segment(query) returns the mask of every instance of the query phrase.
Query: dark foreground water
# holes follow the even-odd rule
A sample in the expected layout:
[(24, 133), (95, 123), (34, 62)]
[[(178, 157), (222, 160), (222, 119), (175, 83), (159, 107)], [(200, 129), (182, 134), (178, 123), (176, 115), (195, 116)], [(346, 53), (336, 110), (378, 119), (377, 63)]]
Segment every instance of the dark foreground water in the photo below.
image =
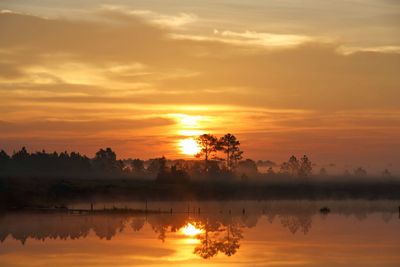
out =
[[(0, 214), (0, 266), (54, 266), (58, 267), (69, 266), (198, 266), (202, 265), (223, 266), (400, 266), (400, 224), (398, 202), (388, 201), (379, 201), (297, 202), (293, 201), (245, 202), (167, 202), (147, 204), (149, 210), (159, 210), (167, 213), (153, 214), (135, 214), (103, 212), (78, 214), (22, 212)], [(100, 209), (116, 207), (144, 208), (145, 203), (96, 203), (94, 209)], [(328, 207), (331, 212), (325, 213), (319, 212), (322, 207)], [(88, 204), (80, 204), (73, 208), (88, 208)]]

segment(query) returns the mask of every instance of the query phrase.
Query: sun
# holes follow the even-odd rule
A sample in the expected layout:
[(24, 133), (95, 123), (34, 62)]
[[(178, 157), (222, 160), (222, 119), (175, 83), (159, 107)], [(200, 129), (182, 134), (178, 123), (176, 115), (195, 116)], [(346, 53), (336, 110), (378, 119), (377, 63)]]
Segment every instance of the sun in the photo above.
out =
[(200, 148), (196, 141), (192, 138), (187, 138), (189, 139), (184, 139), (180, 141), (179, 142), (179, 146), (182, 154), (189, 155), (194, 155), (200, 152)]
[(194, 224), (189, 223), (182, 228), (181, 229), (182, 233), (187, 236), (195, 236), (200, 234), (204, 231), (195, 227), (197, 226), (192, 225)]

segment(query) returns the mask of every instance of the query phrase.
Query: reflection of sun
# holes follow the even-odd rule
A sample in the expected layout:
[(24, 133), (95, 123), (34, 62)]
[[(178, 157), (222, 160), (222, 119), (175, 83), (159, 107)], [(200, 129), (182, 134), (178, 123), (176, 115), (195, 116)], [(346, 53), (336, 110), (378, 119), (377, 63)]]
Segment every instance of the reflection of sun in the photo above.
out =
[(179, 142), (179, 146), (182, 153), (186, 155), (194, 155), (200, 152), (200, 148), (197, 143), (193, 138), (187, 138), (189, 139), (184, 139), (180, 141)]
[(197, 227), (190, 223), (189, 223), (182, 228), (181, 229), (182, 233), (187, 236), (194, 236), (198, 235), (203, 232), (201, 229), (195, 228)]

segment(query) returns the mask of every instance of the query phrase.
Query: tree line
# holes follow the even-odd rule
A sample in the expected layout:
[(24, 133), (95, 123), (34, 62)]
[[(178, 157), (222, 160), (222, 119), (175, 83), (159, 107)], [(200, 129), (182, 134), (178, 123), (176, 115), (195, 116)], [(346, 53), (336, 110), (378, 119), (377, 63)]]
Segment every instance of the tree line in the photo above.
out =
[(103, 173), (110, 173), (121, 172), (123, 169), (123, 164), (122, 160), (118, 160), (115, 152), (111, 148), (101, 149), (96, 153), (94, 158), (91, 159), (77, 152), (67, 152), (67, 151), (59, 153), (55, 152), (48, 153), (44, 150), (39, 152), (29, 153), (25, 147), (22, 147), (22, 149), (14, 153), (10, 156), (3, 150), (0, 151), (0, 173), (12, 175), (35, 175), (74, 174)]
[[(307, 177), (312, 174), (313, 166), (309, 158), (304, 154), (300, 159), (293, 155), (289, 160), (278, 165), (270, 161), (256, 161), (249, 159), (243, 159), (244, 152), (241, 148), (241, 143), (235, 135), (229, 133), (220, 137), (210, 134), (203, 134), (195, 138), (199, 148), (199, 153), (195, 155), (198, 160), (170, 160), (162, 157), (146, 160), (138, 159), (118, 159), (116, 153), (110, 148), (103, 148), (96, 152), (94, 157), (90, 158), (77, 152), (51, 152), (41, 151), (29, 153), (25, 147), (9, 156), (4, 150), (0, 150), (0, 175), (61, 175), (65, 176), (72, 175), (94, 175), (98, 176), (127, 175), (146, 178), (152, 178), (162, 181), (184, 181), (191, 178), (204, 177), (212, 177), (227, 178), (238, 177), (242, 179), (259, 175), (258, 167), (267, 167), (266, 175), (273, 176), (280, 176)], [(366, 170), (359, 168), (354, 171), (354, 176), (366, 176)], [(326, 169), (321, 168), (318, 175), (323, 176), (327, 175)], [(390, 172), (386, 170), (382, 175), (390, 177)]]
[[(94, 158), (90, 158), (77, 152), (51, 152), (41, 151), (29, 153), (25, 147), (9, 156), (4, 150), (0, 150), (0, 174), (20, 175), (24, 175), (28, 174), (32, 175), (77, 174), (123, 174), (132, 173), (138, 175), (154, 177), (160, 179), (188, 179), (190, 172), (203, 172), (217, 174), (232, 172), (242, 158), (243, 151), (240, 148), (240, 143), (235, 136), (231, 134), (227, 134), (218, 139), (213, 135), (209, 134), (205, 134), (195, 138), (200, 148), (199, 154), (195, 155), (198, 159), (204, 157), (204, 167), (200, 167), (198, 163), (194, 162), (170, 161), (163, 157), (152, 159), (146, 161), (139, 159), (118, 160), (115, 152), (110, 148), (101, 149), (95, 154)], [(216, 156), (216, 152), (221, 152), (227, 155), (223, 159)], [(226, 164), (220, 165), (223, 160)]]

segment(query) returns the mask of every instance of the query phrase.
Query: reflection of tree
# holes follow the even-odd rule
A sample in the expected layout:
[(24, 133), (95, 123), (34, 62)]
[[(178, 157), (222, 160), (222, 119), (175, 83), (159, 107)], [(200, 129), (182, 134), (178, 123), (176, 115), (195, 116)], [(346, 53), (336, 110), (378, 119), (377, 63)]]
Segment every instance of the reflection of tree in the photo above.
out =
[(116, 215), (79, 215), (57, 214), (42, 214), (8, 214), (0, 219), (0, 241), (4, 241), (7, 236), (10, 235), (17, 240), (24, 244), (29, 237), (37, 240), (56, 239), (60, 239), (62, 240), (84, 238), (88, 235), (91, 229), (100, 238), (110, 239), (119, 232), (123, 230), (127, 217), (124, 215), (114, 216)]
[(222, 239), (221, 247), (221, 251), (228, 256), (230, 256), (236, 253), (238, 248), (240, 247), (239, 241), (243, 238), (242, 231), (237, 224), (231, 224), (226, 227), (226, 231), (227, 235)]
[[(344, 216), (352, 216), (360, 220), (366, 218), (371, 213), (380, 213), (385, 223), (397, 218), (398, 203), (385, 201), (377, 202), (354, 201), (350, 202), (324, 202), (323, 204), (316, 202), (273, 201), (261, 203), (252, 203), (246, 207), (244, 203), (231, 203), (223, 208), (214, 204), (207, 207), (202, 207), (202, 214), (171, 213), (147, 214), (123, 214), (114, 213), (110, 214), (98, 212), (79, 215), (75, 214), (59, 213), (55, 214), (47, 213), (5, 213), (0, 215), (0, 242), (4, 242), (8, 236), (15, 239), (23, 244), (29, 239), (43, 240), (52, 239), (58, 239), (62, 240), (84, 238), (91, 233), (102, 239), (109, 240), (128, 226), (135, 232), (142, 230), (145, 224), (149, 225), (157, 235), (160, 240), (164, 241), (169, 233), (175, 232), (190, 223), (203, 231), (195, 237), (200, 241), (195, 247), (193, 253), (205, 259), (213, 257), (219, 253), (229, 256), (234, 255), (239, 249), (244, 229), (255, 227), (262, 216), (271, 223), (279, 222), (293, 234), (300, 232), (306, 234), (311, 230), (312, 222), (316, 215), (322, 216), (319, 211), (322, 205), (330, 208), (334, 214)], [(243, 215), (242, 210), (244, 206), (247, 212)], [(327, 220), (332, 215), (324, 215)]]
[(280, 221), (281, 225), (289, 230), (293, 235), (299, 231), (306, 235), (309, 232), (312, 226), (312, 217), (318, 210), (318, 206), (315, 205), (315, 203), (306, 205), (303, 204), (305, 203), (297, 202), (291, 203), (281, 203), (273, 207), (273, 206), (269, 208), (268, 216), (271, 222), (276, 215)]
[(212, 232), (209, 231), (208, 227), (204, 227), (205, 233), (197, 236), (197, 237), (200, 241), (199, 245), (195, 247), (194, 252), (194, 254), (196, 254), (205, 259), (210, 258), (214, 256), (218, 253), (218, 247), (216, 242), (211, 238)]
[(168, 229), (168, 227), (163, 225), (155, 225), (157, 226), (152, 226), (152, 228), (155, 232), (159, 234), (158, 236), (158, 240), (159, 239), (163, 242), (164, 242), (166, 237), (166, 233)]
[(123, 219), (121, 218), (111, 216), (107, 216), (102, 220), (98, 220), (100, 221), (94, 224), (93, 224), (92, 228), (96, 234), (96, 235), (102, 239), (104, 238), (108, 240), (109, 240), (114, 236), (116, 235), (117, 231), (122, 232), (125, 224)]
[(275, 218), (279, 220), (282, 226), (286, 228), (293, 234), (299, 231), (306, 235), (309, 232), (312, 226), (312, 217), (318, 212), (319, 214), (319, 205), (316, 204), (316, 202), (286, 201), (280, 201), (278, 202), (273, 202), (263, 205), (263, 212), (267, 218), (267, 220), (272, 224)]
[(294, 234), (299, 230), (305, 234), (307, 234), (311, 228), (312, 224), (312, 220), (310, 215), (305, 214), (303, 215), (294, 216), (290, 215), (284, 215), (280, 217), (281, 223), (282, 225), (290, 230), (290, 232)]
[(200, 241), (199, 245), (194, 248), (194, 253), (205, 259), (215, 256), (220, 252), (221, 252), (228, 256), (234, 255), (237, 251), (240, 246), (239, 242), (243, 238), (242, 231), (243, 225), (235, 222), (225, 225), (223, 224), (211, 225), (207, 223), (203, 226), (199, 228), (205, 232), (197, 236)]
[(145, 219), (141, 217), (136, 217), (138, 218), (133, 218), (131, 224), (131, 228), (136, 232), (140, 231), (143, 227), (145, 223)]
[(169, 214), (158, 214), (160, 215), (156, 215), (148, 216), (147, 220), (150, 225), (155, 233), (158, 233), (158, 239), (162, 240), (164, 243), (166, 236), (167, 232), (175, 232), (177, 231), (184, 226), (187, 222), (187, 215), (185, 214), (175, 214), (172, 216)]
[[(147, 221), (151, 226), (154, 232), (158, 234), (158, 238), (164, 242), (168, 232), (175, 232), (190, 223), (203, 232), (195, 237), (201, 242), (194, 248), (194, 253), (205, 259), (210, 258), (220, 253), (230, 256), (236, 253), (240, 245), (240, 241), (243, 237), (242, 233), (245, 226), (245, 221), (250, 223), (254, 226), (259, 215), (254, 218), (240, 215), (237, 218), (227, 214), (216, 214), (198, 215), (194, 217), (186, 214), (175, 214), (172, 216), (169, 214), (160, 214), (148, 216)], [(133, 222), (131, 227), (134, 227)]]

